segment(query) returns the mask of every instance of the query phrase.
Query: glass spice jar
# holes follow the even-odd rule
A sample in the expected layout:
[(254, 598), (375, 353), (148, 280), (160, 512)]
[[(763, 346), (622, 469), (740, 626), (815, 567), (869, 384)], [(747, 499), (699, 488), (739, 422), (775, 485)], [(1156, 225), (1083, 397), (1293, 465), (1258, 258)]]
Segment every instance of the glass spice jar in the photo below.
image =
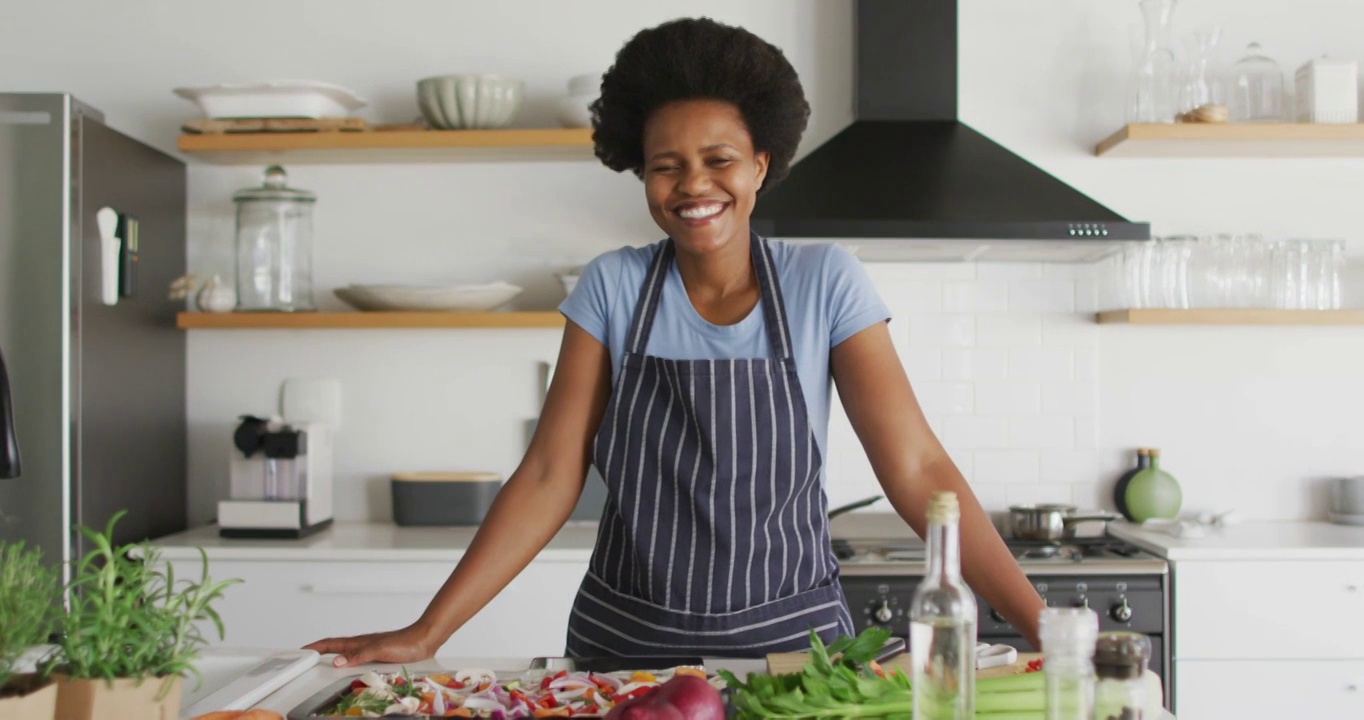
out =
[(1146, 692), (1144, 675), (1151, 655), (1151, 641), (1145, 634), (1123, 631), (1101, 632), (1095, 645), (1094, 664), (1096, 679), (1093, 717), (1097, 720), (1143, 720), (1146, 716)]

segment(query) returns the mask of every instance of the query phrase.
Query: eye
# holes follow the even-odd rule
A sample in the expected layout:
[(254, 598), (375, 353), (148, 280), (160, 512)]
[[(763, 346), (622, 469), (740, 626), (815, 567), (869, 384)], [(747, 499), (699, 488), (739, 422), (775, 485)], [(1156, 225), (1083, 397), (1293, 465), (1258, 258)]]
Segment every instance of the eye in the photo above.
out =
[(724, 167), (732, 164), (733, 160), (727, 157), (717, 157), (708, 161), (708, 164), (713, 167)]
[(656, 173), (661, 173), (673, 171), (677, 169), (677, 165), (665, 164), (652, 166), (649, 170), (649, 172)]

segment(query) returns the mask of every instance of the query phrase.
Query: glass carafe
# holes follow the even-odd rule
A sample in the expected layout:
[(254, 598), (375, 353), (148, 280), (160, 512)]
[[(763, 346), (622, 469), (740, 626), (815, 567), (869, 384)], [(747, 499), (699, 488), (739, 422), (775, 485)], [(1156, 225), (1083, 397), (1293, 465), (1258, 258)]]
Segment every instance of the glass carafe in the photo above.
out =
[(317, 197), (309, 192), (288, 187), (285, 171), (279, 165), (266, 168), (261, 187), (242, 189), (233, 195), (236, 206), (236, 267), (237, 311), (310, 311), (316, 309), (312, 284), (312, 211)]
[(1144, 29), (1136, 54), (1128, 116), (1129, 123), (1174, 123), (1179, 110), (1178, 84), (1179, 74), (1171, 38), (1171, 31), (1176, 0), (1142, 0), (1139, 4), (1144, 20)]
[(1222, 85), (1221, 70), (1217, 62), (1217, 53), (1222, 30), (1214, 25), (1193, 30), (1185, 39), (1186, 61), (1183, 66), (1183, 79), (1181, 84), (1180, 119), (1187, 122), (1225, 122), (1228, 118), (1225, 95)]
[(911, 603), (910, 642), (911, 646), (912, 714), (913, 720), (970, 720), (974, 718), (976, 625), (977, 609), (973, 592), (964, 581), (960, 573), (959, 505), (954, 492), (933, 492), (930, 497), (927, 513), (927, 538), (928, 572), (916, 590)]
[(1253, 42), (1247, 48), (1247, 55), (1234, 64), (1230, 86), (1229, 111), (1231, 120), (1237, 122), (1284, 122), (1287, 115), (1283, 72), (1277, 62), (1264, 54), (1259, 43)]

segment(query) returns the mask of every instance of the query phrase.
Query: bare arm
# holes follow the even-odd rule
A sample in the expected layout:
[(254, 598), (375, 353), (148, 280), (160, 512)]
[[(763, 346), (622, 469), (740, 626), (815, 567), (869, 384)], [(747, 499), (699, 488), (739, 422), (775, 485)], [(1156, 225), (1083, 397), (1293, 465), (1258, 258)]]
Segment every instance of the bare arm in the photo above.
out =
[(444, 642), (520, 573), (567, 521), (580, 495), (591, 459), (592, 440), (609, 398), (611, 372), (609, 350), (571, 321), (567, 324), (556, 368), (538, 424), (524, 459), (501, 490), (463, 557), (418, 621), (403, 630), (346, 638), (329, 638), (306, 646), (311, 649), (342, 654), (334, 662), (339, 666), (375, 661), (406, 662), (429, 658)]
[(845, 411), (868, 456), (877, 477), (898, 514), (923, 538), (926, 532), (926, 510), (929, 494), (935, 491), (956, 492), (961, 508), (961, 554), (965, 579), (1035, 647), (1040, 649), (1037, 620), (1044, 604), (1015, 561), (963, 477), (941, 445), (922, 414), (884, 323), (879, 323), (838, 344), (831, 352), (830, 367)]

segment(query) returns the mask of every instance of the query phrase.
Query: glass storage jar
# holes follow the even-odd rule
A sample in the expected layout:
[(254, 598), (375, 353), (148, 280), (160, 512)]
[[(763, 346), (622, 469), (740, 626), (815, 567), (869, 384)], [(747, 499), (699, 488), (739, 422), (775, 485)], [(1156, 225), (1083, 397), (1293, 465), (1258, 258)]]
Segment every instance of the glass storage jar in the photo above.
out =
[(317, 198), (312, 192), (287, 187), (286, 172), (279, 165), (265, 169), (262, 186), (239, 190), (233, 197), (236, 207), (236, 267), (237, 311), (277, 311), (288, 312), (316, 310), (312, 284), (312, 212)]

